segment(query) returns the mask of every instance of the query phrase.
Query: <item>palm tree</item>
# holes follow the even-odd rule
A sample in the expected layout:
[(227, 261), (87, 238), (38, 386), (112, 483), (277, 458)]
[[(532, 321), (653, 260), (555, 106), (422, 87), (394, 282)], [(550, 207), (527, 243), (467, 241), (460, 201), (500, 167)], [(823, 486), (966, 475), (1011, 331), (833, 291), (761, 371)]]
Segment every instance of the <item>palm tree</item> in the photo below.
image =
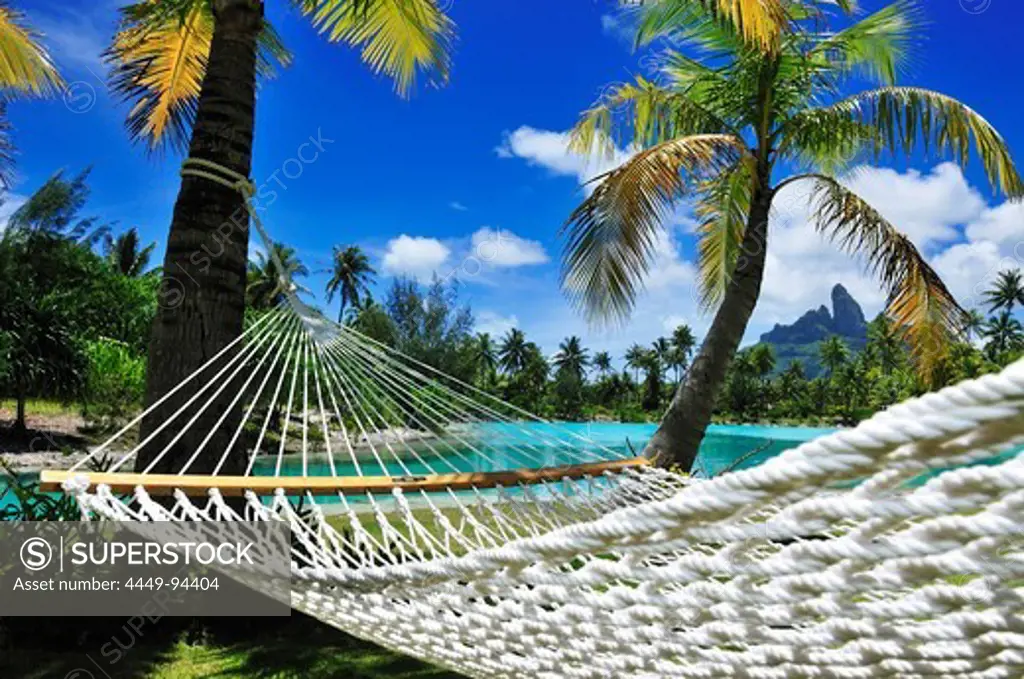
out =
[(26, 20), (25, 14), (3, 2), (0, 6), (0, 92), (3, 96), (0, 106), (0, 190), (9, 189), (14, 165), (14, 145), (8, 134), (11, 128), (6, 115), (6, 100), (18, 95), (37, 96), (48, 96), (62, 90), (64, 83), (45, 48), (39, 41), (40, 35)]
[(836, 335), (833, 335), (820, 342), (818, 350), (820, 362), (828, 371), (830, 380), (835, 374), (837, 369), (845, 363), (849, 357), (849, 350), (842, 338)]
[(340, 305), (338, 317), (338, 323), (342, 322), (346, 307), (349, 303), (358, 306), (362, 297), (369, 293), (369, 287), (373, 283), (376, 272), (371, 266), (368, 258), (360, 247), (352, 245), (343, 249), (338, 246), (334, 246), (332, 275), (326, 285), (327, 303), (331, 302), (335, 294), (340, 292)]
[(794, 402), (798, 400), (806, 386), (806, 376), (804, 372), (802, 363), (792, 359), (779, 377), (779, 393), (783, 400)]
[(1004, 270), (999, 273), (996, 282), (984, 295), (992, 313), (1002, 309), (1012, 313), (1013, 307), (1017, 304), (1024, 305), (1024, 283), (1020, 269), (1014, 270)]
[(997, 316), (989, 320), (981, 333), (987, 340), (985, 347), (985, 352), (991, 360), (996, 361), (1000, 355), (1008, 351), (1014, 351), (1024, 346), (1024, 326), (1010, 315), (1010, 311), (1005, 310)]
[(775, 368), (776, 358), (770, 344), (758, 344), (750, 349), (750, 357), (756, 373), (758, 377), (763, 378), (767, 377)]
[[(257, 76), (272, 74), (274, 63), (287, 63), (290, 57), (273, 28), (265, 21), (263, 0), (158, 0), (131, 4), (122, 10), (122, 22), (105, 56), (112, 67), (112, 89), (130, 102), (127, 126), (130, 137), (154, 149), (165, 143), (187, 152), (190, 158), (212, 162), (246, 178), (251, 173)], [(240, 334), (243, 328), (249, 237), (247, 214), (240, 191), (191, 174), (183, 177), (174, 209), (163, 266), (163, 286), (181, 286), (181, 279), (190, 283), (179, 305), (159, 307), (150, 345), (145, 404), (155, 402)], [(392, 77), (400, 94), (408, 94), (419, 71), (434, 71), (445, 81), (449, 68), (448, 49), (454, 25), (433, 0), (305, 0), (294, 4), (329, 41), (345, 43), (361, 50), (361, 58), (372, 70)], [(197, 449), (201, 432), (213, 428), (214, 420), (201, 420), (166, 453), (153, 471), (181, 469), (185, 457)], [(166, 401), (142, 422), (144, 437), (184, 403), (190, 395), (187, 388)], [(145, 468), (176, 434), (159, 435), (136, 456), (136, 469)], [(299, 151), (308, 157), (331, 141), (318, 132)], [(210, 472), (220, 453), (203, 454), (191, 468), (198, 473)], [(209, 442), (205, 451), (224, 451), (230, 443), (230, 427), (221, 427), (226, 436)], [(239, 446), (228, 457), (225, 473), (238, 472), (244, 457)]]
[(55, 238), (72, 241), (88, 247), (109, 242), (110, 225), (101, 223), (94, 217), (80, 217), (79, 213), (87, 203), (90, 193), (87, 180), (90, 171), (87, 169), (70, 178), (65, 178), (63, 171), (58, 171), (49, 178), (12, 214), (8, 222), (8, 227), (17, 230), (36, 233)]
[(152, 253), (156, 246), (155, 242), (143, 248), (139, 248), (141, 243), (137, 229), (133, 227), (115, 238), (106, 248), (106, 256), (111, 265), (124, 276), (135, 278), (139, 277), (146, 273)]
[(559, 350), (553, 358), (553, 362), (557, 369), (574, 375), (578, 379), (582, 381), (586, 367), (590, 364), (589, 351), (582, 346), (581, 339), (577, 336), (569, 336), (559, 346)]
[[(592, 320), (625, 319), (656, 256), (663, 219), (679, 200), (695, 201), (700, 219), (699, 265), (703, 306), (718, 310), (696, 360), (647, 446), (649, 457), (691, 468), (718, 393), (759, 297), (767, 250), (769, 214), (780, 189), (796, 182), (809, 186), (814, 223), (821, 234), (852, 254), (863, 256), (889, 293), (888, 313), (907, 336), (925, 377), (937, 363), (949, 335), (960, 327), (963, 312), (936, 273), (907, 237), (840, 181), (843, 170), (862, 158), (924, 150), (953, 157), (962, 167), (975, 153), (997, 191), (1017, 198), (1024, 188), (1004, 140), (986, 120), (962, 103), (935, 91), (894, 85), (918, 28), (916, 6), (909, 0), (899, 1), (839, 31), (821, 30), (831, 7), (853, 3), (785, 4), (796, 27), (775, 37), (769, 49), (755, 49), (702, 3), (644, 3), (639, 9), (638, 42), (645, 43), (664, 35), (694, 42), (711, 56), (706, 61), (669, 50), (658, 83), (644, 78), (612, 87), (596, 105), (583, 113), (571, 136), (572, 149), (583, 154), (611, 152), (614, 143), (640, 150), (616, 169), (607, 173), (567, 221), (562, 281), (569, 298)], [(838, 93), (854, 74), (880, 81), (880, 86), (842, 99)], [(795, 165), (808, 170), (775, 182), (779, 170)]]
[(663, 369), (668, 367), (668, 361), (672, 346), (670, 340), (664, 337), (658, 337), (652, 344), (652, 349), (656, 355), (660, 364)]
[[(249, 261), (246, 293), (250, 307), (257, 309), (269, 309), (281, 303), (287, 290), (286, 285), (290, 283), (293, 289), (309, 292), (305, 288), (294, 282), (296, 278), (307, 276), (309, 272), (297, 257), (294, 248), (280, 243), (273, 243), (273, 254), (265, 255), (257, 250), (256, 261)], [(280, 262), (287, 276), (280, 275), (275, 259)]]
[(884, 374), (888, 375), (901, 366), (904, 359), (904, 349), (902, 340), (897, 330), (886, 315), (879, 314), (869, 325), (867, 333), (868, 341), (865, 350), (877, 363), (882, 370)]
[(489, 333), (478, 333), (474, 339), (472, 351), (475, 370), (483, 386), (486, 387), (493, 383), (493, 378), (498, 365), (498, 356), (496, 347)]
[(522, 330), (515, 328), (511, 328), (504, 337), (498, 351), (499, 363), (503, 371), (510, 375), (514, 375), (522, 371), (527, 365), (530, 355), (528, 343)]
[(610, 355), (607, 351), (601, 351), (596, 353), (595, 353), (592, 364), (602, 378), (607, 376), (612, 367), (612, 363)]
[(674, 346), (682, 352), (685, 361), (689, 360), (691, 354), (696, 341), (692, 331), (689, 325), (684, 324), (677, 326), (673, 332), (672, 339)]
[(639, 383), (639, 371), (643, 366), (644, 359), (647, 353), (645, 349), (640, 344), (632, 344), (627, 350), (624, 357), (627, 367), (634, 369), (634, 381)]
[(975, 309), (971, 309), (966, 312), (963, 324), (963, 328), (967, 341), (971, 342), (974, 338), (979, 336), (986, 322), (985, 316)]

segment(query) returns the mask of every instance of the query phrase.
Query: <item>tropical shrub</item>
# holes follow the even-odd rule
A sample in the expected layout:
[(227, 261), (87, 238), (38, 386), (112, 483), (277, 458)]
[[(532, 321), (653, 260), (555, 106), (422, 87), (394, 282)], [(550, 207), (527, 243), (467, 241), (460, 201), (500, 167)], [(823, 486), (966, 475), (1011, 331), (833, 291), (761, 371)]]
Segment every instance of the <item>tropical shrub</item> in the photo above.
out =
[(114, 426), (138, 409), (141, 404), (145, 385), (146, 360), (133, 354), (126, 343), (101, 336), (98, 340), (86, 342), (84, 352), (87, 361), (82, 400), (82, 413), (86, 420), (104, 429)]

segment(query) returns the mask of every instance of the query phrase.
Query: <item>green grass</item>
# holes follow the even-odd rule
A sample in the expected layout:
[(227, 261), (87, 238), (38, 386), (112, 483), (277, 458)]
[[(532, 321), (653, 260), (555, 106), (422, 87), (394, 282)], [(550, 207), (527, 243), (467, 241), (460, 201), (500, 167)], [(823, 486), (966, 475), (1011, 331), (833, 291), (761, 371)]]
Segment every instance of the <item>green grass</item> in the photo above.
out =
[(0, 676), (27, 679), (66, 678), (89, 679), (89, 673), (72, 674), (76, 669), (87, 670), (96, 679), (103, 679), (104, 673), (112, 679), (191, 679), (195, 678), (324, 679), (364, 679), (384, 677), (391, 679), (459, 679), (460, 675), (428, 665), (413, 659), (346, 636), (337, 631), (335, 641), (320, 639), (276, 639), (224, 645), (190, 645), (179, 641), (165, 648), (137, 647), (130, 650), (115, 664), (98, 652), (57, 652), (41, 650), (7, 649), (0, 651)]
[[(26, 402), (26, 411), (29, 416), (75, 416), (79, 414), (81, 407), (79, 403), (63, 403), (59, 401), (47, 399), (28, 399)], [(12, 399), (0, 399), (0, 411), (8, 411), (12, 416), (16, 409), (16, 401)]]

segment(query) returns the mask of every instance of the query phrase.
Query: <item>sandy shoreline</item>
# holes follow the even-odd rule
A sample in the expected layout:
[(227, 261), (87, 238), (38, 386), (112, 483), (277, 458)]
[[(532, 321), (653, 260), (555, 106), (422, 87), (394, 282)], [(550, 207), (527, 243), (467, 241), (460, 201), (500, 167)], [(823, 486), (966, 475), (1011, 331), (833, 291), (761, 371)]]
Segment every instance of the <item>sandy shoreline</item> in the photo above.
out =
[[(360, 462), (375, 460), (374, 449), (381, 453), (383, 448), (401, 443), (403, 447), (429, 441), (437, 437), (432, 433), (401, 427), (395, 427), (390, 429), (359, 436), (349, 441), (352, 451)], [(0, 459), (5, 460), (13, 471), (20, 474), (33, 474), (45, 469), (66, 470), (89, 456), (89, 451), (79, 451), (68, 453), (57, 451), (0, 452)], [(348, 447), (342, 437), (336, 436), (331, 439), (331, 446), (335, 460), (342, 461), (350, 459)], [(326, 461), (327, 457), (325, 450), (310, 451), (310, 458)], [(301, 459), (300, 451), (285, 451), (285, 460)], [(259, 459), (276, 459), (276, 450), (268, 450), (260, 455)], [(123, 455), (125, 451), (109, 451), (110, 456), (115, 459)]]

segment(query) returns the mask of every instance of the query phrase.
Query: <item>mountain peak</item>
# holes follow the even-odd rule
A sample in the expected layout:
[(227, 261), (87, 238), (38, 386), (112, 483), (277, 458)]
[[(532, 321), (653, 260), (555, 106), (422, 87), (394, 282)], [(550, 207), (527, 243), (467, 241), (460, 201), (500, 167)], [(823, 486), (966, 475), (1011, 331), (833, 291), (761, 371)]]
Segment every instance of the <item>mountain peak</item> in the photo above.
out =
[(861, 307), (845, 287), (837, 283), (831, 290), (832, 312), (824, 305), (807, 311), (791, 325), (778, 324), (770, 331), (761, 335), (760, 342), (774, 345), (777, 357), (777, 365), (783, 367), (791, 360), (802, 361), (808, 375), (812, 377), (818, 373), (817, 344), (832, 335), (839, 335), (852, 349), (862, 348), (866, 342), (867, 324)]

